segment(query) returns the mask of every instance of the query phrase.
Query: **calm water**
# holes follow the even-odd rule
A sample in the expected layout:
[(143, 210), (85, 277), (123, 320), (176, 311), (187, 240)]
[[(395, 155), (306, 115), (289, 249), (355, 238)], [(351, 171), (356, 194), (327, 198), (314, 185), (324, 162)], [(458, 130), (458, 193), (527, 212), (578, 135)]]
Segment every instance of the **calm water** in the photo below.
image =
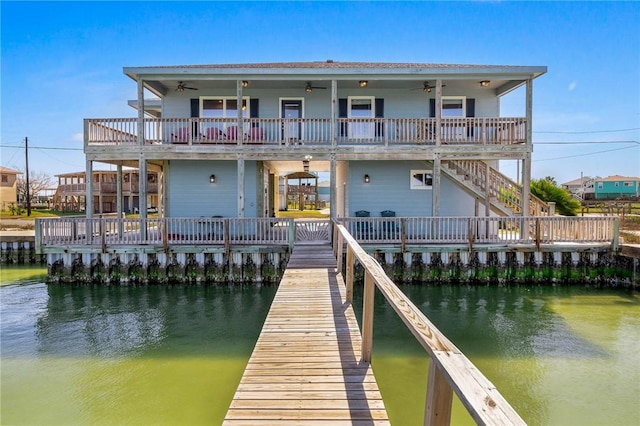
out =
[[(1, 424), (219, 424), (228, 407), (277, 288), (273, 287), (186, 287), (180, 286), (111, 288), (76, 286), (45, 286), (41, 270), (7, 267), (0, 270)], [(496, 385), (530, 425), (640, 425), (640, 296), (636, 293), (570, 288), (459, 288), (447, 286), (410, 286), (402, 288)], [(377, 293), (374, 342), (374, 370), (394, 425), (411, 425), (420, 423), (424, 406), (428, 362), (422, 350)], [(473, 424), (465, 411), (456, 401), (453, 416), (453, 424)]]

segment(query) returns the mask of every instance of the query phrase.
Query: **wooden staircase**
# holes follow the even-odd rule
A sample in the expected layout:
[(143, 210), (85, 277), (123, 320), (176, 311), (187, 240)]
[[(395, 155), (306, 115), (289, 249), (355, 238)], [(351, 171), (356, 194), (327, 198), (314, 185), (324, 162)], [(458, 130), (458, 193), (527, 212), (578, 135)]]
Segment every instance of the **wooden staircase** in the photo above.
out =
[[(487, 174), (488, 172), (489, 197), (492, 211), (502, 216), (514, 216), (522, 214), (522, 199), (521, 186), (483, 161), (479, 160), (448, 160), (440, 162), (442, 171), (473, 196), (485, 199), (487, 192)], [(548, 213), (548, 204), (530, 193), (530, 216), (542, 216)]]

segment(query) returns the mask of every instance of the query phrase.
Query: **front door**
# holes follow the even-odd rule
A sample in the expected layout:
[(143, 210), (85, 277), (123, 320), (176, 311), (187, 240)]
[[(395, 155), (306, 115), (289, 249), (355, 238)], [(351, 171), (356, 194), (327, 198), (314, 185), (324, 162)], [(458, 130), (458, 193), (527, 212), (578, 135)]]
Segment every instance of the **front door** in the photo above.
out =
[(303, 110), (302, 99), (281, 99), (281, 116), (284, 120), (282, 128), (282, 138), (287, 143), (296, 143), (302, 140), (302, 126)]
[(349, 126), (349, 138), (354, 139), (372, 139), (374, 136), (374, 126), (373, 119), (375, 116), (375, 97), (353, 96), (348, 98), (348, 118), (352, 119)]

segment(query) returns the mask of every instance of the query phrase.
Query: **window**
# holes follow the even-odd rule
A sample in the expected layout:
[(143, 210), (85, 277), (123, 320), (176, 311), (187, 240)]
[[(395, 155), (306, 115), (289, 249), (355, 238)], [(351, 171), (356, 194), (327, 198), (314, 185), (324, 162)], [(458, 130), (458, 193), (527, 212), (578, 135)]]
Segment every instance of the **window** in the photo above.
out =
[(619, 187), (619, 182), (615, 182), (614, 186), (617, 187)]
[(597, 187), (598, 185), (598, 189), (603, 189), (603, 182), (598, 182)]
[(624, 182), (624, 187), (631, 187), (633, 186), (633, 182)]
[(411, 170), (411, 174), (410, 187), (412, 189), (432, 189), (433, 171), (431, 170)]
[(3, 174), (2, 176), (1, 174), (1, 182), (4, 183), (8, 183), (8, 175)]
[(466, 97), (448, 97), (442, 96), (442, 117), (466, 117)]
[[(201, 117), (210, 118), (237, 118), (238, 101), (236, 97), (200, 97), (200, 113)], [(249, 97), (243, 97), (242, 104), (243, 117), (248, 118), (249, 116), (249, 110), (247, 106), (249, 103)]]

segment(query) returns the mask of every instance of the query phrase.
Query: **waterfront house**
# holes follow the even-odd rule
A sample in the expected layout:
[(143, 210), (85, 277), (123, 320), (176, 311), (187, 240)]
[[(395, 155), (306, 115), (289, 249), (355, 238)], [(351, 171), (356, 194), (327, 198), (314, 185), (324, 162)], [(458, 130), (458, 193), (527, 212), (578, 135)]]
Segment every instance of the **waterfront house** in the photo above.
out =
[(622, 197), (629, 198), (635, 198), (640, 197), (640, 177), (628, 177), (617, 175), (601, 178), (596, 178), (594, 182), (594, 187), (595, 199), (600, 200), (611, 200)]
[(3, 166), (0, 166), (0, 207), (3, 211), (8, 209), (12, 205), (17, 205), (17, 176), (23, 173)]
[(581, 201), (588, 200), (593, 200), (595, 196), (594, 187), (594, 179), (600, 179), (586, 176), (581, 177), (561, 184), (561, 187), (569, 191), (573, 197)]
[[(545, 206), (529, 193), (532, 145), (531, 131), (533, 80), (546, 72), (545, 66), (512, 66), (397, 63), (356, 63), (329, 61), (315, 62), (124, 67), (124, 73), (136, 83), (138, 98), (128, 102), (139, 111), (136, 118), (117, 117), (85, 120), (85, 150), (88, 174), (97, 162), (139, 168), (142, 174), (158, 172), (160, 186), (159, 203), (165, 217), (267, 217), (279, 207), (279, 180), (288, 174), (303, 171), (305, 157), (310, 158), (310, 172), (329, 172), (331, 216), (335, 218), (355, 216), (355, 212), (369, 212), (373, 218), (383, 211), (392, 211), (398, 216), (501, 216), (542, 214)], [(500, 111), (500, 97), (522, 87), (524, 116), (504, 117)], [(499, 172), (500, 161), (519, 161), (522, 185), (517, 184)], [(144, 216), (149, 188), (144, 181), (140, 183), (140, 210)], [(98, 211), (92, 186), (87, 188), (88, 213)]]
[[(121, 186), (118, 191), (118, 173), (114, 170), (94, 170), (91, 190), (93, 194), (93, 212), (100, 214), (118, 212), (118, 200), (117, 193), (120, 192), (121, 212), (132, 213), (138, 211), (140, 202), (139, 181), (139, 171), (135, 169), (126, 169), (121, 172)], [(53, 197), (53, 204), (55, 210), (77, 212), (84, 211), (85, 205), (85, 196), (87, 192), (86, 175), (84, 171), (55, 175), (58, 179), (58, 185)], [(158, 203), (158, 176), (157, 172), (149, 171), (147, 175), (146, 195), (148, 210), (156, 210)]]

